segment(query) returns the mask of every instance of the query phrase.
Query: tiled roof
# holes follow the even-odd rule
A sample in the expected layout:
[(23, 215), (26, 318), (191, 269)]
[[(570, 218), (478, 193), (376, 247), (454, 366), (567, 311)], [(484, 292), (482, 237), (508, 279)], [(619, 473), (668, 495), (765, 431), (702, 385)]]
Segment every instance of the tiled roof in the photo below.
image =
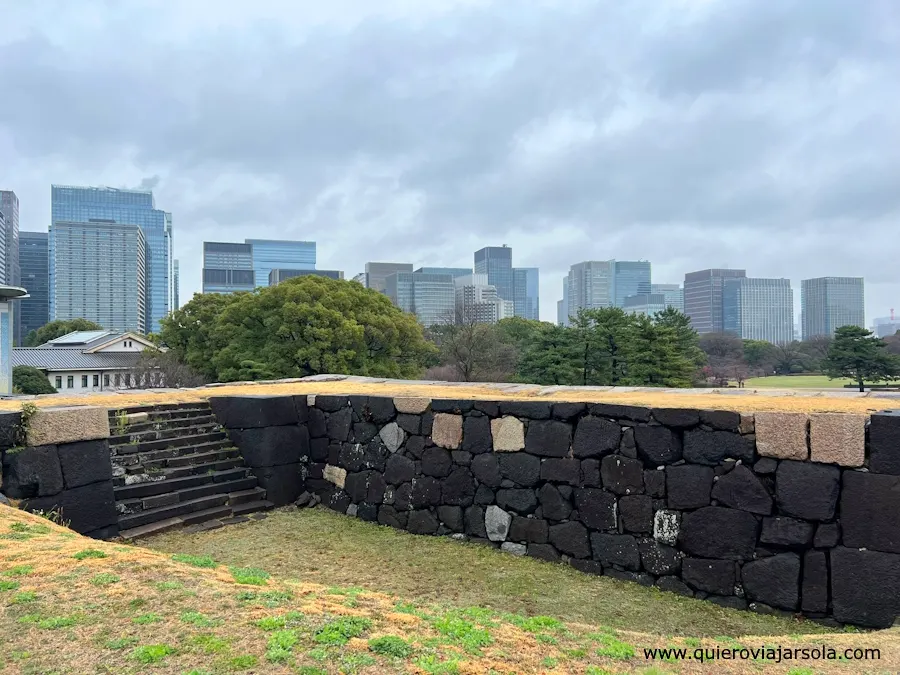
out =
[(141, 352), (103, 352), (86, 354), (76, 349), (62, 347), (58, 348), (41, 347), (43, 348), (13, 348), (12, 353), (12, 367), (23, 365), (33, 366), (42, 370), (101, 370), (126, 369), (134, 367), (138, 362), (141, 356)]
[(79, 347), (83, 348), (93, 342), (116, 335), (116, 331), (102, 330), (97, 330), (93, 331), (74, 331), (49, 341), (41, 346), (46, 348), (61, 347)]

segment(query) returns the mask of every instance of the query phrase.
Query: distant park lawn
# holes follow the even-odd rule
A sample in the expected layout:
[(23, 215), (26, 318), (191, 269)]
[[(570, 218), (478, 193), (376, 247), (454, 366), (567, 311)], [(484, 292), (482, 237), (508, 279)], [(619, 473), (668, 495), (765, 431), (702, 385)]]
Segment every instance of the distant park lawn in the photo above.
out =
[(841, 388), (846, 384), (851, 384), (850, 380), (835, 379), (833, 380), (824, 375), (797, 375), (795, 376), (775, 376), (752, 378), (745, 381), (745, 388), (781, 388), (786, 389), (801, 388), (805, 389), (809, 388), (813, 389), (818, 388)]

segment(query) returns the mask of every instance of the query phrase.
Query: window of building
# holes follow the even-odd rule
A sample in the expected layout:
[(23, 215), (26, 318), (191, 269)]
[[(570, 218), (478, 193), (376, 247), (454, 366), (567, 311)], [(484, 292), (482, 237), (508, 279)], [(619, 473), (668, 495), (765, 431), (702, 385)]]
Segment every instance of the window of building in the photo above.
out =
[(57, 389), (61, 389), (62, 387), (62, 377), (60, 376), (56, 376), (55, 379), (55, 388)]
[(114, 381), (115, 387), (119, 387), (121, 382), (121, 379), (119, 374), (115, 374), (114, 379)]
[(99, 378), (100, 378), (99, 374), (94, 374), (93, 377), (93, 386), (98, 388), (99, 384)]
[(108, 374), (104, 374), (104, 386), (109, 387), (110, 385), (110, 377)]
[(67, 388), (73, 388), (74, 386), (74, 376), (70, 375), (71, 376), (67, 376)]
[(82, 388), (87, 388), (88, 386), (88, 375), (82, 375), (81, 380), (81, 384)]

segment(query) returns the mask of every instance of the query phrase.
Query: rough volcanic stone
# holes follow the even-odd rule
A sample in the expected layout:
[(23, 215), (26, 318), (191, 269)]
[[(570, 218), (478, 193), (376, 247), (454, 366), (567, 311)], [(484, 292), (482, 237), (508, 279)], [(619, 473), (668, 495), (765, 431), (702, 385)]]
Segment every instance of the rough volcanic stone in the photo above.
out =
[(598, 457), (612, 453), (618, 448), (622, 434), (620, 424), (598, 417), (586, 416), (578, 420), (572, 445), (573, 455), (579, 458)]
[(425, 438), (421, 436), (410, 436), (407, 440), (404, 447), (405, 452), (412, 456), (420, 460), (424, 451), (425, 442)]
[(434, 514), (429, 510), (414, 510), (409, 512), (406, 530), (414, 534), (432, 535), (436, 533), (440, 524)]
[(633, 536), (592, 532), (590, 536), (590, 541), (594, 559), (605, 565), (618, 565), (632, 571), (640, 571), (640, 554), (637, 541)]
[(812, 543), (814, 534), (814, 525), (806, 521), (788, 517), (768, 517), (763, 519), (760, 537), (760, 543), (779, 546), (808, 546)]
[(499, 487), (501, 480), (501, 475), (499, 462), (497, 454), (491, 454), (476, 455), (472, 460), (471, 470), (477, 480), (483, 484), (492, 487)]
[(653, 536), (656, 541), (667, 545), (676, 546), (680, 530), (681, 516), (680, 512), (662, 509), (655, 512), (654, 517)]
[(560, 555), (552, 545), (548, 544), (527, 544), (527, 555), (531, 557), (549, 562), (560, 562)]
[(583, 485), (589, 487), (598, 487), (602, 486), (601, 471), (601, 464), (600, 460), (594, 459), (586, 459), (581, 461), (580, 469)]
[(461, 414), (471, 411), (474, 406), (474, 401), (467, 399), (433, 399), (431, 403), (431, 409), (436, 413), (440, 412)]
[(767, 490), (751, 470), (742, 465), (738, 465), (732, 471), (716, 480), (712, 490), (712, 498), (722, 504), (735, 508), (763, 515), (771, 514), (772, 504), (772, 499)]
[(500, 414), (504, 416), (510, 415), (512, 416), (534, 420), (545, 420), (550, 418), (551, 408), (551, 403), (542, 401), (518, 401), (511, 400), (500, 402)]
[(573, 458), (548, 458), (540, 462), (540, 476), (541, 480), (565, 483), (574, 486), (578, 486), (581, 482), (581, 461)]
[(900, 555), (873, 551), (863, 551), (838, 546), (830, 552), (831, 574), (831, 593), (834, 617), (837, 621), (875, 628), (889, 628), (900, 613)]
[(741, 415), (737, 412), (722, 410), (700, 410), (700, 422), (718, 430), (739, 432), (741, 419)]
[(531, 454), (546, 457), (566, 457), (569, 453), (572, 440), (572, 430), (569, 424), (554, 420), (536, 420), (529, 423), (525, 441), (525, 451)]
[(417, 476), (411, 482), (411, 492), (410, 503), (413, 508), (420, 508), (428, 506), (435, 506), (440, 505), (442, 496), (441, 482), (435, 478), (424, 476)]
[(252, 468), (251, 472), (256, 476), (259, 486), (266, 490), (266, 499), (278, 506), (294, 503), (304, 487), (304, 479), (301, 473), (302, 464), (296, 463), (286, 465)]
[(581, 522), (592, 529), (603, 530), (616, 528), (617, 522), (616, 496), (600, 489), (592, 488), (574, 489), (574, 500)]
[(495, 499), (495, 494), (493, 490), (485, 485), (479, 485), (475, 492), (474, 501), (477, 504), (486, 505), (494, 503)]
[(492, 504), (485, 509), (485, 530), (487, 534), (487, 538), (493, 541), (505, 541), (512, 521), (512, 516), (501, 508)]
[(383, 503), (385, 493), (387, 489), (387, 485), (382, 474), (376, 471), (371, 471), (368, 483), (368, 488), (366, 496), (365, 503), (375, 505)]
[(431, 434), (433, 442), (439, 447), (449, 449), (459, 449), (462, 440), (463, 416), (445, 413), (435, 413)]
[(393, 403), (396, 410), (399, 413), (418, 415), (426, 412), (431, 402), (430, 398), (414, 398), (407, 397), (403, 398), (394, 398)]
[(432, 447), (424, 450), (421, 462), (421, 472), (425, 475), (440, 478), (448, 476), (452, 469), (452, 459), (450, 452), (440, 447)]
[(397, 486), (393, 491), (393, 506), (398, 511), (407, 511), (413, 508), (412, 503), (412, 483), (408, 482)]
[(28, 448), (100, 439), (107, 439), (110, 435), (110, 423), (107, 409), (101, 407), (73, 406), (56, 408), (39, 408), (30, 416), (26, 431), (25, 444)]
[(316, 408), (320, 409), (327, 413), (333, 413), (349, 407), (349, 399), (347, 396), (331, 395), (316, 395), (314, 404)]
[(840, 491), (840, 471), (837, 467), (806, 462), (790, 461), (781, 461), (776, 472), (776, 489), (775, 493), (777, 506), (781, 513), (803, 519), (823, 521), (831, 520), (835, 512), (835, 508)]
[(867, 414), (833, 413), (812, 413), (810, 417), (810, 459), (814, 462), (828, 463), (851, 467), (863, 466), (865, 459), (865, 445)]
[(472, 505), (476, 488), (473, 476), (469, 470), (465, 468), (456, 468), (451, 473), (442, 483), (442, 497), (444, 504), (462, 506), (467, 506)]
[(330, 413), (327, 417), (326, 426), (328, 437), (334, 440), (343, 442), (349, 439), (350, 432), (352, 421), (352, 412), (351, 408), (347, 407), (338, 411)]
[(730, 609), (735, 609), (744, 611), (748, 609), (747, 601), (743, 598), (732, 596), (726, 596), (710, 595), (703, 599), (708, 602)]
[(767, 457), (762, 457), (753, 466), (754, 472), (761, 475), (768, 475), (773, 474), (776, 472), (778, 465), (778, 460)]
[(682, 459), (682, 442), (679, 434), (665, 427), (659, 426), (637, 426), (634, 431), (636, 444), (639, 457), (648, 463), (654, 466), (673, 463)]
[(637, 422), (649, 422), (651, 411), (645, 407), (603, 403), (591, 405), (588, 412), (592, 415), (610, 418), (625, 419)]
[(665, 576), (658, 579), (657, 578), (656, 585), (660, 590), (676, 594), (687, 597), (693, 597), (694, 593), (682, 580), (675, 576)]
[(844, 545), (853, 548), (860, 548), (893, 553), (900, 553), (900, 493), (900, 476), (875, 474), (852, 471), (845, 471), (843, 477), (843, 487), (840, 503), (840, 511)]
[(391, 423), (383, 427), (379, 433), (381, 439), (389, 451), (389, 452), (394, 453), (398, 451), (405, 441), (406, 434), (402, 428), (395, 422)]
[(754, 516), (749, 513), (734, 509), (708, 506), (684, 515), (681, 522), (679, 536), (680, 549), (696, 557), (735, 560), (748, 560), (753, 557), (757, 539), (758, 523)]
[(629, 427), (623, 430), (618, 452), (623, 456), (633, 459), (637, 459), (638, 455), (634, 435), (634, 429)]
[(870, 452), (869, 467), (872, 472), (883, 474), (900, 475), (900, 410), (886, 411), (871, 415), (869, 433), (869, 446)]
[(519, 544), (511, 542), (503, 542), (500, 547), (503, 552), (509, 553), (513, 555), (522, 556), (526, 555), (527, 549), (524, 544)]
[(19, 450), (2, 453), (3, 464), (2, 477), (2, 492), (9, 497), (16, 499), (43, 497), (58, 494), (64, 490), (64, 481), (56, 445), (46, 446), (27, 447)]
[(651, 497), (644, 495), (621, 496), (618, 503), (618, 509), (621, 519), (623, 529), (627, 532), (638, 533), (652, 533), (654, 518)]
[(542, 519), (513, 516), (508, 535), (508, 539), (512, 541), (545, 544), (548, 540), (549, 529), (547, 521)]
[(369, 419), (377, 425), (383, 425), (392, 420), (397, 412), (392, 398), (379, 396), (369, 396), (366, 406), (366, 418)]
[(686, 431), (684, 437), (684, 459), (689, 462), (713, 466), (720, 464), (726, 457), (741, 460), (745, 462), (752, 462), (754, 458), (754, 446), (751, 440), (734, 432), (720, 431), (708, 431), (701, 429)]
[(647, 587), (652, 587), (654, 580), (652, 576), (643, 573), (621, 570), (611, 567), (605, 569), (605, 575), (611, 578), (638, 584)]
[(24, 500), (18, 505), (25, 511), (47, 511), (59, 510), (64, 520), (70, 521), (69, 528), (79, 533), (87, 533), (117, 524), (118, 520), (112, 481), (103, 481), (64, 491), (55, 495)]
[(641, 539), (638, 544), (642, 566), (645, 570), (656, 576), (678, 574), (680, 569), (683, 556), (676, 548), (659, 543), (651, 539)]
[(733, 595), (735, 587), (735, 562), (728, 560), (718, 560), (695, 558), (683, 558), (682, 563), (681, 577), (688, 585), (697, 590), (718, 595)]
[(626, 458), (616, 455), (610, 455), (603, 458), (601, 462), (601, 474), (603, 486), (614, 493), (622, 495), (634, 494), (643, 492), (643, 465), (639, 460)]
[(756, 444), (759, 455), (783, 459), (806, 460), (809, 456), (807, 444), (807, 435), (808, 415), (801, 413), (769, 412), (763, 412), (755, 414)]
[(700, 423), (700, 411), (693, 409), (663, 408), (653, 408), (651, 412), (654, 419), (664, 426), (680, 428), (687, 428), (695, 426)]
[(349, 496), (353, 503), (357, 503), (365, 501), (368, 494), (368, 489), (369, 479), (372, 472), (368, 471), (347, 474), (344, 484), (344, 490)]
[(817, 526), (813, 544), (815, 548), (832, 548), (840, 544), (841, 540), (841, 526), (837, 523), (822, 523)]
[(324, 462), (328, 459), (329, 453), (329, 442), (327, 438), (316, 438), (310, 440), (310, 460), (313, 462)]
[(551, 414), (554, 419), (565, 421), (571, 421), (583, 414), (587, 409), (587, 404), (583, 403), (579, 403), (561, 402), (552, 404)]
[(347, 471), (340, 467), (332, 465), (326, 465), (323, 471), (323, 477), (324, 479), (340, 488), (344, 487), (347, 475)]
[(599, 576), (603, 575), (603, 568), (602, 564), (596, 561), (588, 559), (583, 559), (568, 557), (568, 564), (575, 569), (585, 574), (589, 574)]
[(17, 446), (20, 440), (19, 437), (21, 430), (21, 412), (0, 412), (0, 454), (4, 450)]
[(451, 451), (451, 455), (452, 461), (454, 465), (469, 466), (471, 465), (472, 458), (472, 454), (465, 451), (461, 451), (455, 450)]
[(396, 425), (409, 434), (418, 435), (421, 430), (421, 419), (418, 415), (402, 414), (398, 414), (395, 421)]
[(714, 478), (714, 470), (710, 467), (686, 464), (666, 467), (667, 504), (670, 509), (691, 509), (709, 506), (712, 486)]
[(497, 417), (500, 415), (499, 404), (498, 402), (488, 401), (481, 401), (479, 400), (474, 402), (474, 410), (481, 412), (490, 417)]
[(377, 521), (378, 511), (378, 505), (364, 502), (357, 505), (357, 517), (364, 521), (371, 522)]
[(351, 440), (357, 443), (367, 443), (378, 435), (378, 428), (374, 423), (368, 422), (357, 422), (353, 424)]
[(395, 485), (411, 481), (415, 475), (415, 462), (412, 460), (400, 454), (392, 454), (387, 460), (384, 475), (385, 481), (390, 484)]
[(544, 517), (553, 520), (560, 521), (568, 518), (572, 510), (570, 502), (560, 494), (559, 490), (555, 486), (548, 484), (544, 484), (540, 489), (538, 493), (539, 499)]
[(464, 419), (462, 449), (475, 455), (490, 452), (492, 448), (492, 441), (490, 419), (485, 416), (475, 417), (469, 416)]
[(423, 436), (430, 436), (432, 432), (434, 419), (434, 414), (429, 411), (420, 415), (420, 434)]
[(540, 479), (541, 469), (541, 462), (539, 458), (535, 456), (523, 453), (511, 453), (498, 455), (501, 476), (507, 478), (524, 487), (531, 487), (536, 485)]
[(365, 445), (349, 443), (342, 444), (338, 462), (349, 471), (354, 472), (366, 469), (373, 469), (383, 473), (387, 459), (391, 454), (379, 439), (374, 439)]
[(464, 530), (466, 534), (485, 539), (487, 538), (487, 533), (485, 527), (485, 513), (484, 508), (477, 506), (472, 506), (465, 509), (464, 514)]
[(803, 568), (801, 588), (801, 608), (804, 612), (821, 613), (826, 613), (828, 609), (828, 600), (829, 582), (827, 561), (825, 551), (807, 551), (803, 558)]
[(317, 408), (309, 408), (309, 419), (307, 425), (307, 427), (311, 437), (316, 438), (326, 437), (327, 433), (327, 420), (325, 412)]
[(797, 610), (799, 606), (799, 588), (801, 563), (800, 556), (795, 553), (781, 553), (776, 555), (744, 564), (741, 573), (743, 587), (748, 600), (760, 602), (778, 608), (791, 611)]
[(524, 426), (520, 419), (510, 416), (506, 416), (498, 419), (492, 419), (490, 422), (493, 450), (496, 452), (514, 452), (522, 450), (525, 446)]
[(392, 506), (385, 505), (378, 508), (378, 523), (399, 529), (405, 529), (408, 517), (408, 512), (399, 512)]
[(229, 433), (231, 440), (240, 451), (245, 463), (252, 467), (272, 466), (298, 462), (309, 457), (309, 435), (305, 427), (295, 425), (274, 427), (239, 429), (232, 429)]
[[(214, 396), (209, 398), (209, 403), (213, 413), (220, 424), (227, 428), (257, 428), (274, 426), (297, 425), (300, 421), (294, 396), (287, 395), (281, 396), (273, 396), (243, 395), (241, 396)], [(301, 401), (305, 412), (306, 406), (305, 401)]]
[(556, 525), (551, 525), (549, 529), (549, 541), (561, 553), (580, 559), (589, 558), (591, 554), (588, 531), (581, 523), (572, 521)]
[(655, 470), (645, 470), (643, 473), (644, 486), (647, 494), (654, 498), (665, 498), (666, 491), (665, 488), (665, 471)]
[(524, 515), (533, 514), (538, 505), (537, 498), (533, 489), (502, 489), (497, 491), (496, 496), (497, 505)]

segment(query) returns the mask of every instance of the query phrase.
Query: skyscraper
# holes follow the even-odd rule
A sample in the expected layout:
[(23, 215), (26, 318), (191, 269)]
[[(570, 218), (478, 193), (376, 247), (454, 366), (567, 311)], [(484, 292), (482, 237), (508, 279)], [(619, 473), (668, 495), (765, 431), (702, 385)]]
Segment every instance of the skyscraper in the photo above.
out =
[(514, 302), (501, 299), (493, 285), (487, 284), (487, 274), (472, 274), (467, 276), (458, 277), (454, 280), (455, 286), (455, 319), (457, 323), (468, 324), (474, 323), (493, 324), (500, 320), (513, 317), (515, 313)]
[(308, 241), (245, 239), (245, 243), (252, 246), (252, 265), (256, 287), (266, 287), (269, 283), (269, 272), (273, 269), (315, 269), (316, 261), (316, 243)]
[(667, 308), (665, 297), (662, 293), (652, 293), (650, 294), (638, 294), (627, 297), (624, 302), (623, 308), (627, 314), (640, 314), (652, 317), (656, 314), (665, 310)]
[(614, 284), (615, 306), (624, 307), (626, 297), (641, 294), (645, 295), (651, 293), (651, 265), (649, 261), (615, 261), (615, 273)]
[[(36, 330), (49, 322), (49, 299), (48, 232), (34, 232), (20, 231), (19, 236), (20, 260), (22, 285), (28, 292), (28, 297), (19, 301), (17, 309), (20, 319), (22, 341), (32, 330)], [(21, 346), (21, 340), (17, 343)]]
[(837, 328), (847, 325), (865, 327), (864, 278), (850, 277), (823, 277), (801, 281), (801, 313), (802, 335), (803, 340), (819, 336), (833, 336)]
[(682, 288), (677, 284), (651, 284), (651, 294), (664, 294), (666, 307), (672, 307), (680, 312), (684, 312), (684, 296)]
[(746, 270), (716, 269), (709, 269), (686, 274), (684, 285), (684, 312), (691, 320), (692, 327), (699, 333), (718, 333), (724, 331), (723, 301), (722, 296), (725, 279), (746, 277)]
[[(247, 243), (215, 242), (204, 242), (203, 247), (202, 293), (230, 293), (240, 291), (252, 291), (258, 285), (255, 281), (253, 265), (253, 247)], [(262, 286), (268, 286), (268, 280)]]
[(725, 332), (732, 333), (743, 339), (761, 340), (776, 344), (787, 344), (793, 340), (793, 293), (788, 279), (745, 278), (725, 278), (723, 289), (723, 327)]
[(409, 272), (395, 272), (385, 279), (385, 292), (394, 304), (404, 311), (415, 314), (420, 323), (426, 327), (451, 323), (455, 320), (455, 289), (454, 278), (448, 274), (425, 274)]
[(480, 274), (487, 274), (488, 283), (496, 288), (500, 299), (514, 301), (514, 280), (512, 264), (512, 249), (504, 245), (500, 247), (486, 247), (474, 252), (474, 272)]
[(563, 278), (563, 292), (562, 299), (557, 302), (557, 324), (561, 326), (568, 326), (569, 322), (569, 316), (568, 312), (569, 308), (569, 275)]
[(146, 324), (146, 249), (144, 231), (137, 225), (106, 222), (70, 222), (58, 220), (51, 225), (49, 237), (53, 250), (49, 255), (50, 276), (54, 281), (50, 289), (51, 320), (67, 320), (82, 318), (96, 322), (108, 330), (140, 332)]
[(514, 288), (514, 298), (515, 316), (531, 320), (539, 320), (539, 268), (513, 268)]
[[(17, 287), (21, 286), (21, 276), (19, 256), (19, 200), (14, 191), (0, 191), (0, 212), (3, 216), (3, 255), (3, 283)], [(13, 328), (13, 339), (16, 344), (21, 344), (22, 339), (21, 330), (21, 308), (18, 303), (11, 303), (11, 309)]]
[(409, 263), (375, 262), (367, 262), (365, 265), (364, 280), (361, 281), (365, 287), (384, 293), (386, 292), (386, 281), (387, 277), (395, 273), (402, 272), (413, 273), (413, 265)]
[(567, 279), (568, 287), (568, 302), (567, 317), (575, 317), (580, 309), (594, 309), (615, 306), (615, 261), (585, 261), (571, 266)]
[(450, 274), (455, 279), (461, 277), (468, 276), (473, 274), (473, 270), (470, 268), (444, 267), (421, 267), (415, 271), (415, 273), (428, 274)]
[(344, 272), (336, 270), (321, 270), (299, 269), (277, 269), (270, 270), (268, 282), (268, 286), (275, 286), (287, 279), (303, 276), (319, 276), (329, 278), (336, 280), (344, 280)]
[(173, 311), (178, 309), (180, 306), (180, 296), (179, 292), (180, 288), (179, 260), (174, 260), (173, 267), (173, 273), (174, 277), (173, 286)]
[[(173, 228), (171, 214), (156, 208), (152, 191), (121, 189), (105, 187), (84, 187), (53, 185), (51, 189), (51, 225), (57, 222), (80, 223), (109, 223), (139, 226), (142, 230), (145, 249), (146, 308), (144, 326), (131, 328), (141, 332), (159, 332), (160, 320), (168, 314), (174, 301), (174, 269), (172, 255)], [(55, 251), (54, 232), (52, 227), (49, 241), (50, 297), (50, 318), (58, 316), (53, 303), (58, 294), (53, 291), (56, 281), (54, 274), (58, 266), (54, 262)]]

